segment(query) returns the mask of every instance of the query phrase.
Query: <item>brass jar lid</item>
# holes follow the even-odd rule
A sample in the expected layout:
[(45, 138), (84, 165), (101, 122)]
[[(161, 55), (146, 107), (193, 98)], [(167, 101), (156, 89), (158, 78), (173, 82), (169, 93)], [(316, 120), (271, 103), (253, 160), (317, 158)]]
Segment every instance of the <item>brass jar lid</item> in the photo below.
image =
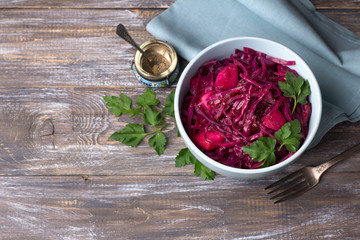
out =
[(156, 81), (165, 78), (171, 74), (175, 69), (177, 65), (178, 61), (177, 55), (175, 50), (171, 45), (164, 41), (158, 40), (151, 40), (142, 44), (140, 47), (145, 52), (149, 59), (149, 60), (140, 53), (140, 51), (136, 51), (134, 61), (135, 66), (139, 74), (143, 77), (147, 79), (152, 81)]

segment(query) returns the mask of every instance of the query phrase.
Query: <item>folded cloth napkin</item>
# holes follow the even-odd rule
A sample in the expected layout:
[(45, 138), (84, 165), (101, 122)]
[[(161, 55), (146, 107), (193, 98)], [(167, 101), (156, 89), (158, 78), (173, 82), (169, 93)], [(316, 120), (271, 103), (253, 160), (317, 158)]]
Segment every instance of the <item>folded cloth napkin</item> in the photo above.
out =
[(171, 7), (155, 18), (147, 26), (147, 30), (157, 38), (168, 42), (174, 46), (179, 55), (186, 59), (190, 60), (204, 48), (220, 40), (233, 37), (249, 36), (266, 38), (280, 43), (290, 48), (303, 58), (311, 68), (319, 83), (323, 99), (323, 113), (319, 129), (311, 146), (316, 145), (328, 130), (338, 123), (346, 120), (354, 122), (360, 120), (360, 37), (331, 20), (317, 11), (309, 0), (228, 0), (224, 1), (216, 0), (177, 0)]

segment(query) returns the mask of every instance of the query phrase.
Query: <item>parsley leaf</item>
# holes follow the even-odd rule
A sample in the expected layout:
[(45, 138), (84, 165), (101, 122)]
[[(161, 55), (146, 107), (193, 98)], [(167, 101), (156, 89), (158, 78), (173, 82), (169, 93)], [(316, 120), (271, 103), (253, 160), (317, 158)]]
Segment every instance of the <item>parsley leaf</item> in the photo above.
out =
[(166, 139), (165, 135), (161, 132), (168, 124), (158, 127), (157, 125), (164, 122), (164, 118), (160, 114), (160, 112), (150, 107), (160, 104), (158, 99), (156, 99), (156, 95), (152, 88), (146, 90), (143, 94), (139, 95), (135, 103), (141, 107), (135, 109), (131, 108), (132, 102), (131, 98), (126, 95), (121, 93), (119, 97), (111, 96), (105, 96), (103, 97), (108, 107), (110, 112), (114, 113), (116, 116), (120, 116), (122, 114), (132, 114), (130, 115), (143, 114), (143, 122), (156, 128), (157, 129), (151, 132), (145, 132), (145, 125), (135, 124), (128, 124), (121, 130), (112, 134), (110, 137), (111, 138), (132, 147), (138, 146), (143, 139), (148, 135), (155, 134), (148, 141), (149, 145), (154, 148), (156, 152), (160, 155), (164, 152), (166, 143)]
[[(152, 135), (148, 141), (150, 147), (154, 148), (158, 155), (162, 155), (165, 150), (167, 140), (165, 134), (161, 132), (163, 128), (167, 127), (168, 123), (159, 127), (158, 125), (166, 120), (160, 113), (173, 117), (175, 116), (174, 111), (174, 102), (175, 90), (172, 91), (167, 97), (163, 108), (161, 112), (151, 107), (156, 106), (161, 102), (156, 97), (156, 93), (150, 88), (137, 97), (136, 104), (141, 107), (135, 109), (131, 107), (132, 103), (131, 98), (121, 93), (119, 97), (111, 96), (104, 96), (103, 98), (110, 112), (118, 116), (122, 114), (128, 114), (133, 115), (142, 114), (144, 124), (151, 125), (157, 129), (149, 133), (145, 131), (145, 125), (128, 123), (124, 128), (117, 132), (115, 132), (109, 137), (129, 146), (134, 147), (138, 146), (147, 135)], [(215, 172), (208, 168), (195, 158), (188, 148), (185, 148), (180, 150), (180, 151), (176, 157), (175, 164), (176, 167), (181, 167), (187, 165), (194, 164), (194, 173), (196, 176), (200, 176), (204, 179), (209, 179), (213, 180), (215, 177)]]
[[(166, 101), (164, 107), (162, 111), (162, 113), (171, 117), (175, 117), (174, 106), (174, 102), (175, 90), (174, 90), (167, 96)], [(179, 137), (181, 136), (179, 131), (177, 131), (177, 136)], [(174, 120), (175, 124), (177, 127), (176, 120)]]
[(139, 95), (137, 99), (136, 104), (144, 108), (146, 107), (144, 106), (156, 106), (158, 105), (160, 101), (157, 99), (156, 98), (156, 94), (153, 90), (152, 88), (148, 88), (143, 94)]
[(109, 108), (108, 107), (109, 112), (113, 113), (115, 116), (119, 116), (123, 113), (126, 114), (135, 115), (141, 113), (141, 108), (137, 108), (135, 109), (131, 108), (131, 104), (132, 102), (131, 98), (122, 93), (121, 93), (119, 97), (113, 96), (103, 96), (103, 98)]
[(188, 148), (183, 148), (185, 149), (181, 149), (176, 157), (175, 162), (175, 166), (177, 167), (181, 167), (187, 165), (194, 164), (194, 174), (197, 176), (201, 176), (204, 180), (208, 179), (210, 180), (214, 180), (215, 176), (215, 172), (208, 168), (195, 158)]
[(197, 177), (198, 176), (200, 175), (202, 179), (207, 180), (214, 180), (215, 176), (215, 172), (210, 169), (201, 163), (200, 161), (196, 160), (195, 165), (194, 173)]
[(284, 92), (284, 96), (293, 98), (294, 100), (294, 105), (292, 110), (292, 114), (293, 113), (298, 103), (305, 104), (307, 103), (306, 99), (307, 97), (311, 92), (309, 82), (304, 80), (301, 76), (296, 77), (296, 76), (293, 72), (287, 71), (285, 76), (286, 78), (286, 82), (282, 82), (280, 81), (278, 82), (280, 90)]
[(186, 165), (193, 164), (195, 164), (195, 160), (196, 162), (197, 160), (189, 150), (188, 148), (185, 148), (181, 149), (176, 157), (175, 162), (175, 167), (182, 167)]
[(271, 137), (263, 137), (257, 138), (259, 139), (248, 146), (243, 146), (242, 150), (251, 157), (252, 157), (253, 161), (258, 162), (264, 161), (260, 166), (265, 167), (275, 164), (276, 160), (275, 151), (275, 147), (277, 143), (276, 138), (280, 142), (280, 146), (276, 151), (280, 151), (283, 146), (286, 146), (287, 150), (291, 152), (296, 152), (300, 145), (300, 140), (303, 136), (299, 134), (301, 130), (301, 124), (297, 119), (286, 123), (275, 133), (275, 139)]
[(174, 102), (175, 90), (174, 90), (167, 96), (166, 101), (164, 107), (162, 111), (163, 114), (173, 117), (175, 117), (174, 108)]
[(244, 146), (243, 145), (242, 150), (251, 157), (252, 157), (253, 161), (259, 162), (264, 161), (261, 166), (266, 167), (274, 164), (276, 159), (275, 154), (274, 155), (275, 150), (274, 149), (276, 144), (276, 140), (274, 138), (270, 137), (260, 137), (259, 139), (248, 146)]
[(295, 120), (285, 123), (282, 128), (275, 133), (275, 137), (281, 144), (279, 148), (279, 152), (283, 146), (286, 146), (287, 150), (291, 152), (296, 152), (298, 149), (300, 145), (300, 141), (299, 141), (303, 136), (299, 134), (301, 130), (301, 126), (300, 122), (296, 119)]
[(146, 105), (144, 107), (145, 110), (144, 115), (144, 123), (149, 124), (153, 126), (155, 126), (159, 124), (160, 123), (164, 122), (164, 118), (160, 115), (160, 112), (156, 110), (151, 108), (150, 106)]
[(158, 133), (152, 136), (148, 141), (149, 145), (154, 148), (156, 152), (157, 152), (159, 156), (164, 152), (166, 143), (166, 138), (165, 136), (162, 132), (158, 132)]
[(143, 125), (137, 124), (127, 124), (123, 129), (118, 132), (113, 133), (110, 137), (111, 138), (127, 145), (132, 147), (136, 147), (145, 137), (145, 136), (149, 134), (145, 132), (144, 127)]
[(116, 116), (120, 116), (122, 113), (122, 111), (120, 99), (114, 96), (103, 96), (104, 102), (105, 100), (107, 107), (108, 105), (108, 111), (112, 113)]
[(307, 81), (305, 81), (300, 90), (300, 92), (298, 96), (298, 103), (305, 104), (307, 104), (307, 100), (306, 99), (308, 95), (310, 95), (311, 92), (309, 82)]

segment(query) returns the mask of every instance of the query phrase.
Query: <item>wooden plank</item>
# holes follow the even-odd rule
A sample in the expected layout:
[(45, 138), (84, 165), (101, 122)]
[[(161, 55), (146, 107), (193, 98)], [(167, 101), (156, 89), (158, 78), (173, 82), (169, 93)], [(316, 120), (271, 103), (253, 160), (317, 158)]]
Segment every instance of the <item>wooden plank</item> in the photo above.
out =
[[(172, 0), (152, 1), (79, 1), (27, 0), (13, 1), (3, 0), (0, 4), (0, 83), (0, 239), (213, 239), (356, 239), (360, 235), (359, 220), (359, 189), (360, 153), (331, 169), (316, 188), (295, 200), (274, 206), (264, 192), (263, 187), (302, 166), (321, 163), (360, 141), (360, 123), (342, 123), (331, 130), (317, 147), (308, 151), (296, 162), (282, 172), (260, 180), (241, 180), (219, 176), (213, 181), (205, 181), (193, 176), (193, 167), (174, 168), (174, 159), (179, 149), (185, 146), (177, 136), (173, 121), (166, 131), (170, 144), (161, 158), (144, 142), (138, 148), (130, 148), (110, 139), (111, 133), (122, 128), (128, 121), (141, 123), (140, 119), (122, 116), (118, 118), (108, 113), (101, 97), (105, 95), (117, 95), (121, 92), (131, 95), (133, 101), (145, 88), (134, 79), (129, 68), (132, 58), (133, 49), (114, 35), (115, 26), (123, 21), (129, 25), (130, 32), (139, 43), (152, 37), (145, 31), (145, 24), (164, 9)], [(322, 1), (314, 0), (325, 14), (359, 34), (359, 28), (355, 23), (359, 19), (356, 5), (359, 1)], [(162, 103), (171, 89), (156, 89)]]
[[(130, 68), (134, 50), (130, 45), (115, 35), (115, 28), (118, 23), (122, 22), (129, 27), (130, 33), (139, 44), (153, 38), (145, 29), (147, 22), (161, 12), (161, 10), (66, 10), (0, 10), (0, 19), (0, 66), (2, 70), (0, 77), (0, 88), (49, 87), (87, 86), (92, 87), (136, 87), (140, 85), (135, 79)], [(360, 12), (348, 10), (330, 11), (325, 10), (326, 15), (360, 35), (360, 25), (355, 24), (360, 17)], [(65, 23), (63, 18), (68, 19)]]
[[(141, 1), (131, 0), (126, 0), (102, 1), (100, 2), (96, 0), (80, 0), (76, 1), (66, 0), (61, 1), (53, 0), (39, 1), (41, 0), (25, 0), (19, 1), (3, 0), (0, 4), (0, 8), (6, 8), (4, 9), (15, 8), (53, 8), (99, 8), (97, 9), (106, 8), (166, 8), (175, 2), (175, 0), (145, 0)], [(310, 0), (317, 8), (359, 8), (359, 0), (325, 0)]]
[[(119, 95), (121, 91), (112, 89), (66, 89), (13, 89), (0, 91), (0, 133), (2, 137), (0, 141), (0, 173), (7, 174), (70, 174), (84, 173), (91, 174), (141, 174), (174, 173), (183, 171), (173, 167), (175, 157), (183, 145), (181, 139), (177, 137), (174, 121), (168, 116), (169, 126), (164, 129), (170, 146), (160, 158), (155, 152), (145, 141), (136, 148), (131, 148), (109, 138), (112, 133), (121, 129), (128, 123), (142, 123), (141, 116), (132, 118), (125, 116), (118, 118), (108, 112), (102, 97), (106, 95)], [(132, 97), (135, 103), (137, 96), (144, 92), (144, 88), (121, 92)], [(165, 102), (165, 98), (171, 89), (157, 89), (156, 91), (162, 104)]]
[[(102, 97), (106, 95), (111, 96), (118, 95), (122, 92), (132, 97), (133, 102), (146, 88), (121, 90), (111, 88), (107, 89), (79, 88), (47, 88), (45, 89), (7, 89), (0, 90), (0, 134), (0, 174), (52, 174), (56, 175), (79, 174), (119, 174), (123, 175), (134, 174), (177, 174), (185, 172), (191, 174), (191, 168), (180, 169), (174, 168), (174, 160), (179, 150), (185, 146), (177, 135), (177, 131), (172, 118), (166, 119), (169, 124), (165, 131), (169, 143), (164, 154), (160, 157), (149, 147), (145, 141), (136, 148), (130, 148), (109, 138), (112, 133), (121, 129), (128, 123), (141, 123), (143, 119), (139, 116), (133, 118), (125, 116), (116, 117), (108, 112)], [(360, 139), (359, 132), (360, 122), (339, 131), (334, 130), (330, 132), (320, 145), (302, 158), (301, 165), (319, 163), (344, 150)], [(163, 106), (168, 93), (172, 89), (155, 89)], [(358, 157), (344, 165), (348, 167), (354, 164), (355, 168), (351, 167), (348, 171), (355, 169), (360, 166), (360, 162), (354, 162)]]
[(0, 8), (8, 9), (11, 8), (34, 8), (38, 9), (55, 8), (94, 8), (98, 9), (115, 8), (120, 9), (124, 8), (128, 9), (133, 8), (166, 8), (172, 4), (176, 0), (144, 0), (140, 1), (136, 0), (116, 0), (108, 1), (86, 0), (77, 0), (79, 1), (65, 0), (60, 1), (54, 0), (44, 0), (46, 1), (38, 0), (23, 0), (19, 1), (3, 0), (0, 4)]
[(124, 23), (135, 40), (140, 43), (154, 38), (145, 30), (145, 25), (151, 18), (160, 13), (160, 10), (145, 11), (131, 10), (105, 10), (101, 11), (91, 10), (56, 10), (52, 11), (42, 10), (27, 11), (23, 10), (10, 11), (2, 10), (0, 14), (0, 37), (1, 41), (0, 56), (1, 77), (0, 75), (1, 88), (23, 87), (66, 86), (113, 86), (117, 87), (122, 86), (134, 87), (139, 86), (131, 70), (131, 63), (133, 59), (133, 48), (115, 34), (117, 24)]
[(338, 23), (353, 32), (359, 36), (360, 36), (360, 25), (358, 24), (360, 17), (360, 3), (358, 9), (333, 9), (329, 9), (319, 10), (319, 13), (320, 12), (334, 21)]
[(341, 0), (325, 0), (327, 1), (321, 0), (311, 0), (315, 7), (319, 9), (349, 9), (347, 8), (355, 9), (359, 9), (360, 7), (360, 2), (357, 0), (345, 0), (347, 1)]
[(215, 181), (203, 181), (193, 177), (172, 176), (159, 178), (155, 176), (94, 177), (85, 181), (80, 177), (1, 177), (0, 186), (0, 235), (1, 239), (163, 239), (290, 239), (356, 239), (360, 233), (360, 229), (358, 225), (360, 204), (358, 200), (360, 181), (357, 173), (343, 174), (332, 174), (317, 187), (296, 200), (275, 205), (268, 199), (262, 187), (269, 182), (264, 180), (243, 181), (229, 178), (219, 178)]
[[(146, 140), (136, 148), (131, 148), (109, 138), (112, 133), (121, 129), (128, 123), (143, 123), (140, 116), (132, 118), (127, 116), (116, 117), (108, 112), (102, 97), (106, 95), (111, 96), (118, 95), (122, 92), (132, 97), (134, 103), (145, 88), (120, 90), (112, 88), (38, 88), (36, 89), (4, 89), (0, 90), (0, 153), (0, 174), (9, 174), (13, 175), (26, 174), (52, 174), (57, 175), (88, 174), (92, 175), (105, 174), (135, 175), (144, 174), (192, 174), (192, 168), (179, 169), (174, 167), (174, 160), (179, 150), (185, 146), (177, 133), (173, 119), (169, 117), (165, 119), (170, 125), (164, 129), (169, 143), (164, 154), (159, 157), (152, 148), (148, 146)], [(341, 125), (330, 132), (320, 145), (306, 154), (295, 167), (320, 163), (358, 142), (360, 138), (360, 123)], [(337, 171), (351, 171), (360, 167), (359, 156), (344, 164), (344, 168), (337, 168)], [(155, 89), (162, 106), (168, 93), (172, 89)]]

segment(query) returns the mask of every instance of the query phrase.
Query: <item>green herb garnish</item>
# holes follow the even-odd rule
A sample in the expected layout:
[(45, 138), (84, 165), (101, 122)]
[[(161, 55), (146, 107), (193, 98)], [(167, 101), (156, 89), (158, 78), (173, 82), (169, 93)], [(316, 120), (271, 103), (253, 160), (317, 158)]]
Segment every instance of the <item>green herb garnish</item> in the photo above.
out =
[(188, 148), (183, 148), (185, 149), (181, 149), (176, 157), (175, 162), (175, 167), (181, 167), (192, 164), (195, 164), (196, 159), (197, 160), (189, 150)]
[(258, 162), (260, 162), (264, 160), (263, 164), (260, 166), (266, 167), (275, 164), (276, 159), (275, 154), (275, 150), (276, 141), (274, 138), (270, 137), (261, 137), (256, 141), (251, 144), (251, 145), (242, 147), (242, 150), (251, 157), (252, 157), (253, 161)]
[(110, 137), (111, 138), (127, 145), (133, 147), (135, 147), (149, 134), (144, 131), (144, 125), (136, 124), (127, 124), (123, 129), (118, 132), (113, 133)]
[(200, 175), (202, 179), (207, 180), (214, 180), (216, 173), (201, 163), (200, 161), (196, 160), (195, 164), (194, 173), (197, 177), (198, 176)]
[(169, 116), (174, 117), (175, 117), (174, 106), (174, 101), (175, 91), (173, 91), (167, 96), (166, 101), (164, 107), (162, 110), (162, 113)]
[(194, 164), (194, 173), (197, 177), (198, 176), (200, 175), (203, 179), (214, 180), (215, 176), (215, 172), (208, 168), (195, 158), (188, 148), (185, 148), (180, 150), (180, 151), (176, 157), (175, 164), (176, 167), (180, 167), (192, 164)]
[(134, 147), (138, 146), (145, 137), (149, 135), (154, 135), (149, 140), (149, 145), (160, 155), (165, 151), (166, 139), (165, 135), (161, 131), (169, 124), (161, 125), (165, 121), (158, 110), (152, 108), (156, 106), (161, 102), (156, 98), (156, 94), (151, 88), (146, 90), (143, 94), (139, 95), (136, 101), (138, 108), (132, 108), (132, 102), (131, 98), (122, 93), (121, 93), (119, 97), (111, 96), (104, 96), (103, 98), (109, 108), (109, 112), (113, 113), (116, 117), (122, 114), (129, 114), (134, 116), (138, 114), (143, 115), (143, 123), (151, 126), (156, 129), (147, 133), (145, 130), (145, 125), (129, 123), (121, 130), (112, 134), (110, 137), (111, 138), (129, 146)]
[[(114, 133), (109, 137), (131, 147), (136, 147), (143, 141), (146, 136), (153, 135), (148, 139), (148, 143), (160, 156), (165, 150), (167, 141), (165, 134), (161, 131), (169, 125), (165, 123), (165, 119), (161, 114), (167, 115), (171, 117), (175, 117), (174, 110), (174, 100), (175, 90), (172, 91), (167, 97), (162, 111), (158, 111), (158, 105), (160, 102), (156, 97), (156, 93), (150, 88), (137, 97), (136, 104), (140, 107), (132, 108), (132, 101), (130, 97), (122, 93), (118, 97), (114, 96), (104, 96), (103, 98), (106, 103), (108, 110), (116, 116), (127, 114), (133, 116), (138, 115), (142, 115), (144, 124), (137, 124), (129, 123), (124, 128), (117, 132)], [(194, 165), (194, 173), (196, 176), (200, 176), (204, 179), (214, 179), (215, 173), (196, 159), (187, 148), (186, 148), (179, 151), (175, 161), (175, 166), (180, 167), (192, 164)], [(153, 131), (145, 132), (145, 126), (149, 126), (146, 128), (153, 128)]]
[(278, 147), (279, 152), (283, 146), (285, 146), (289, 152), (296, 152), (300, 145), (300, 141), (299, 141), (303, 136), (300, 134), (301, 128), (300, 122), (296, 119), (294, 121), (288, 122), (284, 124), (282, 128), (275, 133), (275, 137), (281, 144), (279, 148)]
[(161, 102), (157, 99), (156, 98), (156, 94), (151, 87), (144, 92), (144, 93), (137, 97), (136, 104), (142, 107), (149, 106), (156, 106)]
[[(248, 146), (243, 146), (242, 150), (251, 157), (254, 161), (259, 162), (263, 161), (261, 167), (266, 167), (275, 164), (276, 159), (275, 154), (276, 151), (280, 151), (284, 145), (289, 152), (296, 152), (300, 145), (300, 140), (303, 136), (300, 134), (301, 128), (300, 122), (296, 119), (296, 120), (289, 122), (285, 123), (275, 134), (275, 138), (269, 137), (260, 137), (259, 139)], [(286, 82), (278, 82), (280, 90), (283, 91), (285, 97), (291, 97), (294, 101), (294, 105), (291, 114), (294, 112), (298, 103), (303, 104), (307, 104), (307, 96), (311, 93), (310, 89), (309, 82), (305, 80), (300, 76), (297, 77), (293, 72), (287, 71), (285, 75)], [(277, 150), (275, 148), (278, 140), (280, 144)]]
[(159, 124), (164, 122), (164, 118), (160, 115), (160, 112), (152, 108), (148, 105), (144, 105), (144, 116), (143, 120), (145, 124), (148, 124), (152, 126), (156, 126)]
[(282, 82), (280, 81), (278, 82), (280, 90), (284, 92), (284, 96), (293, 98), (294, 100), (294, 105), (291, 113), (293, 113), (298, 103), (303, 104), (307, 104), (307, 99), (306, 101), (307, 96), (311, 93), (310, 87), (308, 81), (303, 79), (301, 76), (296, 77), (296, 76), (293, 72), (287, 71), (285, 76), (286, 78), (286, 82)]
[[(275, 154), (276, 151), (280, 151), (283, 146), (285, 146), (289, 152), (296, 152), (300, 145), (300, 140), (303, 136), (300, 134), (301, 128), (300, 122), (296, 119), (292, 121), (285, 123), (275, 134), (275, 139), (271, 137), (260, 137), (259, 139), (248, 146), (243, 146), (242, 150), (251, 157), (255, 162), (259, 162), (263, 161), (261, 167), (266, 167), (275, 164), (276, 159)], [(278, 149), (275, 149), (276, 145), (276, 140), (280, 141), (280, 145)]]
[(124, 113), (125, 114), (136, 115), (141, 113), (141, 108), (134, 108), (136, 109), (131, 108), (132, 101), (131, 98), (122, 93), (121, 93), (119, 97), (113, 96), (104, 96), (103, 99), (105, 100), (106, 104), (108, 107), (109, 112), (113, 113), (115, 116), (119, 116)]
[(166, 138), (164, 134), (162, 132), (158, 132), (158, 133), (152, 136), (149, 140), (149, 145), (154, 148), (158, 155), (162, 155), (165, 149), (166, 142)]

